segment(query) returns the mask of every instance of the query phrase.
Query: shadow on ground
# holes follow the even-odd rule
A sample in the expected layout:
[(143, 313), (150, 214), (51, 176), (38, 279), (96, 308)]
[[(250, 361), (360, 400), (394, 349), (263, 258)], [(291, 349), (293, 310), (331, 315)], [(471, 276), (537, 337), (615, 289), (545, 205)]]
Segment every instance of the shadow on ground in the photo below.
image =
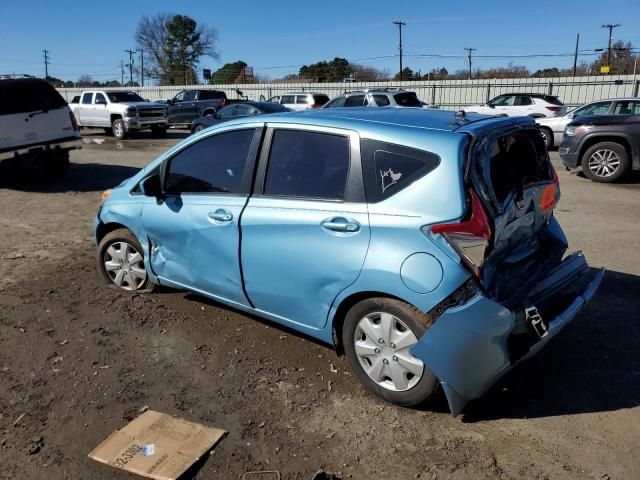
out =
[(85, 192), (102, 191), (116, 186), (126, 179), (136, 174), (140, 169), (134, 167), (91, 163), (81, 164), (71, 163), (67, 175), (62, 178), (48, 178), (42, 171), (27, 172), (16, 170), (0, 163), (0, 188), (7, 188), (29, 192), (54, 193), (60, 193), (72, 191), (79, 192)]
[(640, 406), (640, 356), (638, 352), (638, 339), (640, 335), (640, 276), (611, 271), (607, 271), (599, 290), (584, 311), (539, 354), (515, 368), (481, 398), (469, 404), (464, 414), (464, 422), (474, 422), (505, 418), (529, 418), (612, 411)]

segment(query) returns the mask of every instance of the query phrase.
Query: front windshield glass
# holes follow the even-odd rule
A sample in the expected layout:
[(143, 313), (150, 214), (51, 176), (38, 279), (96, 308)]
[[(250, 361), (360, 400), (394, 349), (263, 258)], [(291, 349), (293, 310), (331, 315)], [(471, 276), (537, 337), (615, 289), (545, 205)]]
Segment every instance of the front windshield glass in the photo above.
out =
[(106, 92), (109, 98), (112, 103), (117, 103), (140, 102), (144, 102), (144, 99), (134, 92), (130, 91), (117, 91), (113, 92)]

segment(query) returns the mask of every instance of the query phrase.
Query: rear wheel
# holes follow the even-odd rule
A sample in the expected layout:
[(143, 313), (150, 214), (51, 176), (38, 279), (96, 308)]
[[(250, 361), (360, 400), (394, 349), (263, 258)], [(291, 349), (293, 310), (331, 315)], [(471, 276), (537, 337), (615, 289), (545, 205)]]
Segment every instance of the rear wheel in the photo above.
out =
[(603, 142), (594, 145), (587, 149), (582, 156), (581, 162), (583, 172), (587, 177), (593, 181), (607, 183), (615, 182), (625, 175), (629, 166), (629, 155), (626, 149), (620, 144), (613, 142)]
[(403, 406), (415, 406), (430, 399), (438, 386), (438, 379), (421, 360), (411, 354), (410, 350), (433, 323), (430, 317), (402, 301), (386, 298), (372, 298), (360, 302), (350, 309), (346, 316), (342, 333), (343, 344), (347, 358), (353, 371), (369, 390), (388, 401)]
[(107, 234), (100, 242), (98, 248), (98, 267), (111, 288), (132, 292), (151, 292), (155, 286), (149, 279), (144, 262), (144, 253), (141, 245), (131, 231), (123, 228), (115, 230)]

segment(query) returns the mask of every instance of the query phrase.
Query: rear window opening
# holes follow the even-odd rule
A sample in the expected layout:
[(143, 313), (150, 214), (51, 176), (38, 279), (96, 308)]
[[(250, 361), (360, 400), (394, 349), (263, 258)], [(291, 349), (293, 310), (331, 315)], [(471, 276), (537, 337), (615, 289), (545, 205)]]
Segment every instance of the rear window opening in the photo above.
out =
[(421, 107), (422, 104), (417, 97), (416, 92), (405, 92), (399, 93), (394, 95), (394, 99), (399, 106), (408, 107)]
[(326, 95), (322, 95), (314, 94), (313, 97), (314, 103), (317, 104), (323, 105), (327, 103), (330, 100), (328, 96)]
[(7, 80), (0, 80), (0, 115), (7, 115), (40, 111), (46, 111), (65, 107), (67, 103), (61, 95), (48, 83), (40, 79), (9, 79)]
[(564, 106), (564, 105), (560, 99), (558, 97), (554, 96), (549, 96), (547, 95), (543, 97), (545, 101), (554, 105), (560, 106)]
[(525, 131), (512, 133), (492, 140), (489, 146), (489, 165), (490, 179), (493, 192), (498, 204), (503, 204), (512, 192), (518, 198), (528, 185), (553, 180), (553, 175), (541, 135), (534, 129)]

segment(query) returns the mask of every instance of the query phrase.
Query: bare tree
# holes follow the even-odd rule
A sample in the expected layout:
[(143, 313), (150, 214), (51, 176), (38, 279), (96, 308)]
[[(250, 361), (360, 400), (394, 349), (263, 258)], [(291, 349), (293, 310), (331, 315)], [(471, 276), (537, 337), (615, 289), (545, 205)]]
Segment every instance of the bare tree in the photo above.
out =
[(138, 48), (144, 50), (145, 60), (145, 74), (158, 80), (161, 85), (197, 82), (196, 68), (202, 56), (208, 56), (217, 59), (218, 55), (215, 48), (217, 40), (217, 34), (214, 28), (198, 24), (188, 16), (176, 15), (168, 13), (159, 13), (152, 17), (144, 16), (140, 21), (136, 31), (135, 38)]
[(79, 77), (77, 84), (81, 87), (88, 87), (92, 86), (93, 82), (94, 82), (91, 76), (87, 74), (85, 74)]

